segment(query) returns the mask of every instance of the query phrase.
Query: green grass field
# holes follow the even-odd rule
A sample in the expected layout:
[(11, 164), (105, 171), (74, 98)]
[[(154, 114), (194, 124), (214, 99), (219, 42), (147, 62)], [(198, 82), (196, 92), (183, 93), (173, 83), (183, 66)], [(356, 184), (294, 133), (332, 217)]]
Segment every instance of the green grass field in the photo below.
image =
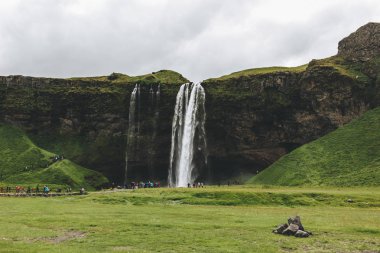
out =
[[(114, 192), (93, 192), (85, 196), (77, 196), (50, 198), (18, 198), (14, 197), (0, 198), (0, 252), (228, 252), (380, 252), (380, 188), (327, 188), (321, 189), (303, 188), (225, 187), (194, 189), (143, 189)], [(285, 222), (289, 216), (299, 214), (305, 227), (315, 234), (308, 238), (287, 237), (270, 233), (275, 226)], [(347, 203), (348, 198), (352, 199), (354, 203)]]
[(308, 144), (304, 145), (281, 158), (258, 175), (252, 178), (248, 183), (259, 184), (286, 185), (324, 185), (347, 186), (380, 186), (380, 107), (367, 112), (361, 117), (342, 127)]

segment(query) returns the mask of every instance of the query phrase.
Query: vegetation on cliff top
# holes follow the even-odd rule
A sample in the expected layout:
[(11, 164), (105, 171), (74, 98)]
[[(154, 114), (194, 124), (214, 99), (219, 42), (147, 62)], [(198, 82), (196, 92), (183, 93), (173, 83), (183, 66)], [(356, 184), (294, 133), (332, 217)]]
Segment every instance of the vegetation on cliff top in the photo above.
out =
[(306, 70), (307, 64), (295, 67), (287, 67), (275, 66), (271, 67), (255, 68), (245, 70), (231, 73), (232, 74), (225, 75), (218, 78), (213, 78), (205, 80), (207, 81), (217, 81), (226, 80), (232, 78), (239, 78), (243, 76), (252, 76), (266, 74), (278, 72), (301, 72)]
[(354, 62), (345, 60), (343, 57), (335, 56), (333, 56), (328, 58), (317, 60), (313, 60), (308, 64), (308, 68), (317, 67), (331, 67), (336, 70), (339, 74), (350, 78), (353, 79), (364, 82), (368, 82), (369, 80), (368, 76), (366, 75), (361, 71), (362, 65), (361, 63)]
[(107, 179), (99, 173), (82, 167), (66, 159), (54, 161), (55, 154), (40, 148), (34, 144), (24, 132), (15, 127), (6, 125), (0, 124), (0, 180), (1, 184), (20, 184), (24, 185), (33, 184), (41, 184), (68, 185), (74, 187), (81, 187), (92, 188), (107, 183)]
[(258, 75), (271, 74), (279, 72), (285, 72), (300, 73), (308, 70), (314, 67), (330, 67), (335, 70), (341, 75), (346, 76), (352, 79), (357, 79), (355, 80), (367, 82), (369, 78), (361, 70), (362, 64), (358, 63), (351, 62), (346, 60), (342, 57), (337, 56), (333, 56), (325, 59), (313, 60), (307, 64), (295, 67), (281, 67), (279, 66), (249, 69), (245, 70), (236, 72), (216, 78), (207, 79), (206, 81), (224, 81), (230, 79), (235, 79), (243, 77), (256, 76)]
[(171, 70), (161, 70), (153, 73), (137, 76), (131, 76), (119, 73), (113, 73), (109, 76), (87, 77), (80, 77), (68, 78), (71, 80), (94, 81), (107, 82), (115, 83), (116, 84), (121, 83), (119, 84), (126, 83), (136, 83), (140, 82), (147, 83), (154, 83), (177, 84), (181, 84), (189, 81), (179, 73)]
[(347, 186), (380, 186), (380, 106), (364, 114), (363, 116), (317, 140), (302, 146), (283, 157), (258, 175), (252, 178), (248, 183), (259, 184), (286, 185), (324, 185)]

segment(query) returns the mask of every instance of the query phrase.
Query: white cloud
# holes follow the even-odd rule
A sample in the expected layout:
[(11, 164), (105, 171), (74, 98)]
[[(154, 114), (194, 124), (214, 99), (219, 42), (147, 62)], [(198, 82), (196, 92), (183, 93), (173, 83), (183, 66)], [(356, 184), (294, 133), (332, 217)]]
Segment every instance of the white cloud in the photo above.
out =
[(296, 0), (281, 1), (269, 0), (252, 1), (248, 0), (119, 0), (1, 0), (0, 5), (0, 75), (18, 74), (38, 76), (53, 76), (58, 77), (104, 75), (115, 71), (135, 75), (152, 72), (161, 69), (172, 69), (180, 72), (190, 79), (196, 81), (248, 68), (275, 65), (296, 65), (303, 64), (314, 58), (322, 58), (335, 54), (338, 41), (369, 21), (380, 21), (380, 6), (376, 0), (351, 1), (347, 0), (328, 0), (324, 1)]

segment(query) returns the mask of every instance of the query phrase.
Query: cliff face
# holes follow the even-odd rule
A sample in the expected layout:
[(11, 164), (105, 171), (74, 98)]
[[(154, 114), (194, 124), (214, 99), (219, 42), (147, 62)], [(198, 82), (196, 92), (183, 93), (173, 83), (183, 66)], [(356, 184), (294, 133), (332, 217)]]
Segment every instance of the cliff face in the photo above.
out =
[[(203, 174), (215, 182), (245, 173), (253, 173), (263, 169), (294, 148), (320, 137), (357, 117), (367, 110), (380, 105), (379, 59), (378, 40), (371, 39), (378, 34), (379, 24), (371, 23), (342, 41), (339, 45), (339, 52), (337, 56), (322, 60), (313, 60), (307, 65), (294, 68), (274, 68), (249, 70), (202, 82), (206, 92), (206, 103), (207, 119), (206, 126), (209, 154), (209, 171)], [(81, 165), (101, 171), (113, 180), (122, 182), (125, 163), (126, 133), (128, 125), (129, 98), (135, 83), (141, 83), (140, 133), (138, 139), (139, 144), (135, 153), (129, 158), (129, 178), (134, 179), (154, 179), (166, 180), (169, 162), (171, 126), (176, 94), (180, 85), (187, 80), (178, 74), (168, 71), (164, 71), (141, 77), (131, 77), (115, 74), (108, 77), (68, 79), (51, 79), (16, 76), (0, 77), (0, 121), (23, 127), (40, 146), (57, 153), (62, 153)], [(159, 102), (159, 117), (155, 118), (156, 96), (152, 99), (150, 89), (156, 90), (161, 84), (161, 94)], [(363, 30), (367, 39), (358, 39)]]
[(350, 60), (355, 61), (368, 61), (380, 55), (380, 27), (379, 23), (368, 23), (367, 25), (363, 26), (353, 33), (339, 42), (338, 49), (338, 55)]
[[(367, 77), (360, 80), (340, 74), (334, 67), (320, 65), (313, 61), (305, 71), (299, 73), (285, 72), (279, 72), (249, 77), (241, 77), (236, 79), (223, 81), (211, 80), (204, 83), (209, 98), (207, 102), (208, 119), (207, 126), (210, 154), (209, 160), (213, 169), (215, 177), (222, 175), (226, 178), (244, 170), (250, 172), (263, 169), (288, 152), (303, 144), (316, 139), (357, 117), (370, 108), (379, 105), (380, 86)], [(223, 93), (217, 93), (224, 86)]]
[(380, 105), (380, 40), (379, 35), (380, 23), (369, 23), (340, 42), (337, 56), (321, 60), (313, 60), (308, 65), (295, 68), (267, 68), (242, 71), (218, 78), (206, 80), (204, 86), (208, 94), (207, 108), (208, 114), (207, 128), (209, 136), (210, 155), (209, 160), (215, 178), (228, 178), (242, 172), (256, 172), (263, 169), (288, 152), (301, 145), (316, 139), (349, 122), (369, 109)]
[[(137, 153), (130, 155), (130, 176), (137, 178), (146, 178), (157, 177), (161, 179), (166, 178), (162, 174), (167, 172), (168, 152), (170, 141), (172, 112), (178, 87), (187, 80), (177, 73), (169, 71), (161, 71), (149, 75), (131, 78), (124, 76), (112, 75), (108, 77), (64, 79), (38, 78), (16, 76), (0, 77), (0, 118), (2, 122), (18, 126), (25, 130), (34, 141), (38, 145), (59, 154), (63, 154), (67, 157), (86, 167), (100, 171), (116, 182), (122, 182), (124, 177), (126, 142), (126, 135), (128, 127), (128, 116), (130, 95), (136, 83), (141, 84), (140, 118), (141, 128)], [(154, 109), (151, 98), (150, 89), (156, 90), (160, 84), (163, 98), (159, 102), (160, 112), (157, 123), (153, 123)], [(158, 102), (155, 96), (154, 103)], [(175, 77), (168, 78), (171, 74)], [(152, 135), (156, 130), (156, 136)]]

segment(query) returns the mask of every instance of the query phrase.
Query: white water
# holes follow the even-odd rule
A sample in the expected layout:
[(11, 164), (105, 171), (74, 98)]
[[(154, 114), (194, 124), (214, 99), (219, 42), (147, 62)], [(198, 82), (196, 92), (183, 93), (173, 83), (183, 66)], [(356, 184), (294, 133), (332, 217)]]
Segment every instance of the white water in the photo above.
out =
[(151, 111), (153, 114), (153, 118), (152, 127), (153, 129), (151, 137), (151, 142), (149, 146), (148, 153), (148, 163), (149, 171), (150, 175), (154, 177), (155, 173), (154, 174), (154, 169), (156, 150), (156, 144), (155, 146), (156, 141), (158, 124), (160, 111), (159, 112), (160, 100), (160, 85), (157, 86), (157, 90), (155, 93), (151, 85), (150, 91), (151, 107)]
[[(127, 135), (127, 142), (125, 158), (125, 168), (124, 183), (128, 182), (127, 181), (128, 160), (128, 153), (133, 153), (136, 147), (136, 138), (137, 140), (136, 131), (136, 96), (139, 101), (139, 91), (140, 87), (136, 83), (136, 85), (131, 94), (130, 100), (129, 111), (129, 125)], [(137, 129), (138, 133), (139, 129)]]
[(152, 108), (154, 104), (154, 94), (156, 93), (154, 93), (152, 85), (151, 84), (149, 92), (150, 96), (150, 104)]
[(156, 98), (154, 109), (153, 129), (153, 138), (154, 140), (157, 134), (157, 125), (159, 117), (159, 113), (160, 99), (160, 85), (158, 85), (157, 90), (155, 94)]
[(170, 161), (170, 166), (168, 176), (168, 185), (171, 187), (176, 186), (176, 169), (178, 164), (177, 161), (177, 157), (179, 157), (180, 151), (181, 146), (179, 145), (179, 141), (182, 140), (182, 134), (183, 130), (182, 125), (184, 112), (183, 105), (184, 107), (184, 102), (185, 90), (188, 89), (188, 84), (183, 84), (180, 88), (178, 93), (177, 93), (173, 119), (172, 124), (171, 146)]
[(140, 111), (141, 106), (140, 93), (140, 84), (138, 84), (137, 87), (138, 104), (138, 111), (137, 118), (138, 116), (137, 125), (137, 132), (140, 133), (140, 115), (141, 109)]
[(206, 161), (206, 140), (205, 123), (206, 115), (204, 103), (205, 103), (205, 93), (203, 87), (199, 84), (189, 85), (191, 84), (185, 84), (181, 86), (176, 98), (176, 103), (172, 126), (172, 130), (170, 164), (168, 180), (169, 186), (184, 187), (189, 183), (192, 184), (197, 176), (194, 163), (194, 150), (200, 150)]

